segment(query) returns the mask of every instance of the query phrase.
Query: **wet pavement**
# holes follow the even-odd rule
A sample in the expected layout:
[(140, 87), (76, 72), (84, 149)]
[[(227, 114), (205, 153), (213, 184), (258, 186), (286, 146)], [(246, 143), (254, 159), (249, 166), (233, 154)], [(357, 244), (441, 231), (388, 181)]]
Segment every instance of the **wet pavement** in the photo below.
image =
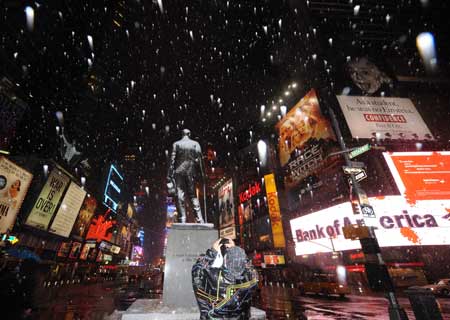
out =
[[(369, 320), (389, 320), (388, 311), (388, 302), (384, 297), (370, 296), (360, 296), (352, 295), (342, 298), (332, 296), (324, 297), (317, 295), (307, 295), (303, 296), (299, 295), (298, 290), (288, 288), (276, 287), (262, 287), (260, 295), (260, 302), (259, 306), (267, 312), (268, 318), (272, 320), (285, 319), (331, 320), (350, 320), (354, 319)], [(446, 298), (437, 298), (443, 313), (443, 319), (450, 319), (450, 299)], [(405, 297), (400, 297), (399, 302), (405, 309), (410, 320), (416, 319), (409, 304), (409, 300)]]
[[(382, 297), (350, 295), (344, 299), (332, 296), (326, 297), (311, 295), (301, 296), (296, 289), (277, 287), (263, 287), (255, 299), (255, 305), (266, 311), (269, 320), (288, 319), (329, 320), (365, 319), (370, 320), (390, 320), (387, 313), (388, 307), (387, 300)], [(161, 295), (144, 292), (133, 285), (124, 285), (111, 282), (86, 285), (74, 285), (57, 288), (48, 288), (42, 291), (39, 297), (40, 308), (36, 311), (35, 319), (50, 320), (100, 320), (106, 318), (116, 310), (124, 310), (138, 298), (157, 298)], [(444, 319), (450, 319), (450, 298), (438, 298), (442, 310)], [(408, 299), (400, 296), (399, 302), (405, 309), (410, 320), (415, 320)]]

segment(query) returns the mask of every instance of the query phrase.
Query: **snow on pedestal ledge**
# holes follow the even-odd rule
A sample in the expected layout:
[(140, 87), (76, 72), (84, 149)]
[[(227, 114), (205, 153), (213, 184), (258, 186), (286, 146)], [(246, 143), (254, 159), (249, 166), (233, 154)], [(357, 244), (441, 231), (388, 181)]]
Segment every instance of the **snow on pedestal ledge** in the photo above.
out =
[[(198, 308), (183, 309), (174, 307), (164, 306), (161, 299), (138, 299), (123, 313), (121, 319), (124, 320), (198, 320), (200, 316), (199, 313)], [(250, 320), (261, 320), (266, 319), (265, 311), (251, 307), (251, 316)]]

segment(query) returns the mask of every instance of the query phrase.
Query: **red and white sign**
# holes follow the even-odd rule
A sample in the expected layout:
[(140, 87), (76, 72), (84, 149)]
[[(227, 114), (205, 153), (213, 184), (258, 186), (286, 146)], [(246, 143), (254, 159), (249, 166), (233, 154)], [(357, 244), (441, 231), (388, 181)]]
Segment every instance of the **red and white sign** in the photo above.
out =
[(396, 152), (392, 153), (383, 153), (392, 174), (399, 190), (402, 196), (404, 196), (409, 203), (414, 204), (418, 201), (423, 200), (450, 200), (450, 152)]
[(353, 137), (358, 138), (378, 138), (382, 139), (386, 138), (397, 139), (417, 139), (421, 140), (428, 139), (433, 139), (430, 131), (410, 99), (404, 98), (380, 97), (346, 96), (341, 95), (337, 98)]
[[(403, 196), (388, 196), (377, 198), (368, 198), (374, 209), (377, 218), (364, 219), (365, 224), (377, 227), (376, 233), (380, 247), (432, 245), (450, 245), (450, 239), (450, 200), (426, 200), (418, 201), (414, 204), (408, 203)], [(353, 214), (350, 202), (347, 202), (294, 219), (290, 221), (293, 238), (295, 242), (296, 255), (314, 254), (321, 252), (341, 251), (357, 249), (361, 248), (359, 241), (354, 241), (344, 238), (342, 230), (343, 225), (362, 223), (363, 216)]]

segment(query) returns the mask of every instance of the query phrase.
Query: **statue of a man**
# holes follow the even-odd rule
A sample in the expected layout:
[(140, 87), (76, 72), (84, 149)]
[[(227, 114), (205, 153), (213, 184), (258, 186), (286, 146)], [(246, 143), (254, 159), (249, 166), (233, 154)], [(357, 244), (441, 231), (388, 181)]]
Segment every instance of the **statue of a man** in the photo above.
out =
[(196, 223), (204, 223), (201, 211), (199, 200), (196, 195), (196, 179), (199, 174), (204, 182), (205, 177), (204, 166), (202, 156), (201, 148), (198, 142), (190, 139), (191, 132), (187, 129), (182, 129), (182, 138), (173, 144), (168, 173), (168, 181), (169, 193), (174, 193), (176, 196), (176, 205), (180, 222), (186, 224), (186, 195), (191, 202), (196, 218)]

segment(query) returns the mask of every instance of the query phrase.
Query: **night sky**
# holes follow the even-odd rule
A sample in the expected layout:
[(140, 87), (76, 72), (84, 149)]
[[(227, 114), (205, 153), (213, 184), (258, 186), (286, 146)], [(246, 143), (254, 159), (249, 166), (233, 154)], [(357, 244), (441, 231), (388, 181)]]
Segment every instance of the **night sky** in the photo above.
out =
[[(24, 115), (11, 150), (14, 154), (31, 154), (50, 159), (58, 156), (56, 126), (61, 125), (55, 115), (58, 110), (64, 114), (64, 128), (68, 138), (77, 140), (77, 147), (95, 168), (105, 168), (113, 161), (121, 162), (126, 154), (135, 154), (136, 158), (132, 191), (139, 190), (141, 181), (147, 178), (152, 189), (161, 190), (161, 179), (166, 173), (166, 161), (172, 142), (179, 138), (180, 129), (188, 127), (205, 150), (210, 145), (217, 153), (218, 165), (228, 169), (235, 165), (236, 151), (270, 134), (282, 104), (289, 107), (315, 84), (326, 69), (331, 80), (340, 77), (341, 70), (330, 63), (335, 55), (337, 59), (364, 52), (381, 52), (397, 59), (414, 50), (414, 29), (433, 29), (444, 38), (445, 23), (433, 6), (430, 10), (430, 19), (414, 20), (416, 14), (407, 0), (394, 5), (389, 1), (367, 4), (363, 1), (337, 1), (329, 7), (321, 1), (309, 1), (314, 16), (307, 19), (304, 1), (289, 0), (227, 1), (217, 0), (205, 1), (157, 0), (23, 1), (5, 0), (0, 3), (0, 59), (2, 72), (17, 86), (17, 92), (29, 106), (29, 112)], [(405, 65), (413, 75), (423, 73), (418, 55), (414, 51)], [(415, 7), (425, 11), (429, 1), (416, 1)], [(297, 83), (297, 88), (284, 95), (291, 83)], [(316, 50), (321, 41), (325, 50)], [(262, 108), (266, 119), (266, 123), (262, 122)], [(271, 119), (266, 114), (272, 109)], [(375, 45), (366, 47), (368, 41)]]

